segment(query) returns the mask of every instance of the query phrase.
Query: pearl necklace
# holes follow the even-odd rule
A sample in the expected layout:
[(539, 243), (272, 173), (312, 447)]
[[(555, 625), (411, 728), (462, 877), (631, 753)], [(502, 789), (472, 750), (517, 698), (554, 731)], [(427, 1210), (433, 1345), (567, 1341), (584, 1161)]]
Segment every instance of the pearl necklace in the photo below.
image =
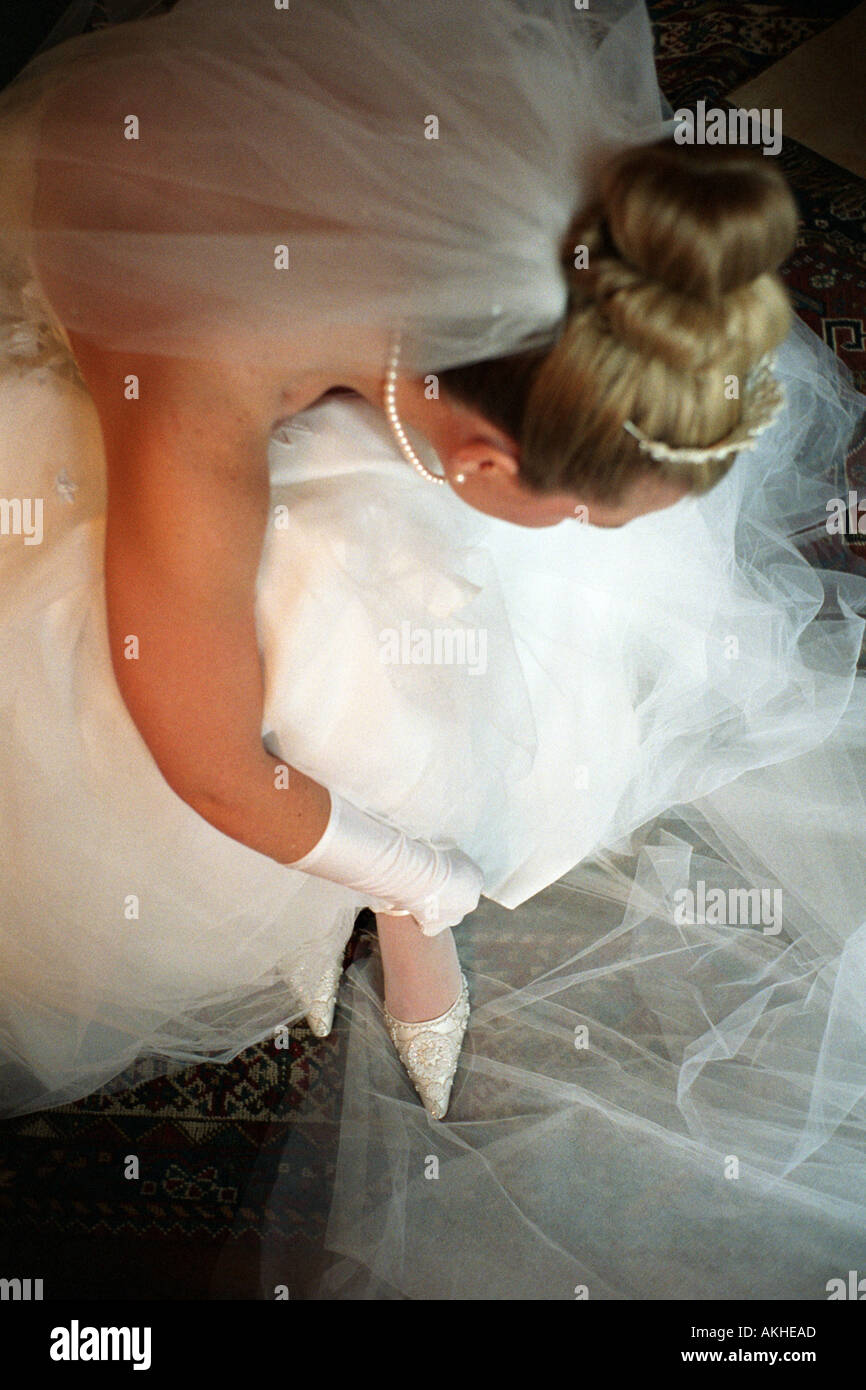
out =
[[(395, 439), (404, 457), (425, 480), (438, 485), (444, 485), (448, 480), (446, 476), (433, 473), (425, 467), (411, 445), (396, 410), (395, 397), (398, 364), (401, 344), (399, 333), (392, 340), (392, 351), (387, 364), (384, 387), (384, 411)], [(455, 475), (455, 482), (462, 484), (465, 480), (465, 474), (459, 473)], [(577, 517), (584, 510), (582, 506), (576, 506), (573, 513)]]
[(384, 410), (390, 427), (397, 443), (404, 457), (423, 478), (437, 485), (444, 485), (447, 480), (445, 476), (433, 473), (426, 468), (412, 448), (396, 410), (395, 397), (398, 364), (400, 349), (400, 336), (395, 334), (392, 344), (392, 352), (387, 365), (384, 388)]

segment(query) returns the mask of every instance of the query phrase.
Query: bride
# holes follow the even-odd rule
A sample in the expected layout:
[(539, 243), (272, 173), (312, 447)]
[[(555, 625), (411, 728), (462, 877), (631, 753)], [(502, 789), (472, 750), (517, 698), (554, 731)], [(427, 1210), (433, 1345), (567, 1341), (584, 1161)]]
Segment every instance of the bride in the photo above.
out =
[[(474, 1296), (481, 1273), (507, 1296), (636, 1296), (624, 1242), (641, 1184), (655, 1193), (644, 1253), (666, 1251), (673, 1296), (707, 1296), (713, 1252), (686, 1255), (671, 1236), (714, 1200), (742, 1257), (731, 1284), (774, 1297), (745, 1256), (756, 1209), (779, 1216), (798, 1279), (817, 1289), (826, 1258), (854, 1260), (850, 1215), (863, 1212), (862, 891), (863, 686), (857, 671), (866, 589), (859, 577), (811, 570), (791, 539), (825, 513), (863, 407), (828, 355), (792, 318), (776, 269), (794, 244), (795, 205), (773, 162), (743, 151), (674, 146), (655, 82), (649, 26), (641, 6), (615, 0), (582, 13), (551, 2), (328, 3), (249, 15), (227, 0), (182, 0), (170, 14), (80, 38), (36, 60), (3, 98), (3, 497), (43, 502), (41, 544), (2, 537), (3, 829), (13, 850), (3, 871), (2, 1095), (6, 1114), (47, 1107), (197, 1060), (226, 1060), (302, 1016), (324, 1037), (343, 998), (351, 1042), (329, 1244), (347, 1257), (326, 1295)], [(445, 1123), (438, 1141), (398, 1104), (363, 968), (341, 985), (343, 950), (361, 906), (376, 909), (387, 1035), (430, 1116)], [(484, 663), (432, 658), (435, 633), (483, 636)], [(457, 1285), (436, 1252), (458, 1215), (473, 1226)], [(610, 1181), (620, 1193), (606, 1248), (585, 1199)], [(436, 1205), (419, 1158), (438, 1143), (451, 1206)], [(771, 929), (747, 911), (767, 891), (782, 893), (783, 919)], [(398, 661), (383, 656), (393, 631), (410, 634)]]

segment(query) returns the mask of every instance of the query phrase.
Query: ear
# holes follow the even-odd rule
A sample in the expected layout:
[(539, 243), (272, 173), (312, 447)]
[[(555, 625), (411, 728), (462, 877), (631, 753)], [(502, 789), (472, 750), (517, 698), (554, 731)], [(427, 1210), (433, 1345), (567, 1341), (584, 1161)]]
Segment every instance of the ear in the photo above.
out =
[(456, 446), (451, 455), (455, 469), (468, 475), (485, 476), (500, 476), (505, 480), (516, 480), (519, 470), (519, 446), (504, 435), (475, 435)]

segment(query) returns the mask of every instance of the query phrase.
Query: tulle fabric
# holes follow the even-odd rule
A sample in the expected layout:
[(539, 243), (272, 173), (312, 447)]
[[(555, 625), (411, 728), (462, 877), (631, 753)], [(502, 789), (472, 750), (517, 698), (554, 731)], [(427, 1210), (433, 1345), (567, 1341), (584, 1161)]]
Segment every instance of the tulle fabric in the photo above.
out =
[[(265, 351), (287, 369), (364, 366), (398, 322), (405, 326), (404, 365), (436, 370), (551, 340), (565, 310), (566, 288), (557, 250), (575, 209), (592, 198), (601, 162), (621, 148), (658, 139), (670, 128), (655, 81), (650, 23), (635, 0), (597, 0), (588, 11), (554, 0), (433, 0), (420, 6), (383, 0), (295, 0), (287, 10), (226, 0), (181, 0), (171, 12), (80, 36), (38, 56), (1, 98), (6, 137), (0, 161), (0, 230), (21, 259), (33, 258), (65, 325), (113, 349), (235, 359), (240, 353)], [(63, 179), (61, 210), (50, 196)]]
[[(488, 519), (417, 476), (397, 454), (380, 414), (352, 395), (330, 397), (275, 429), (270, 448), (273, 512), (258, 576), (257, 617), (267, 686), (262, 734), (269, 746), (368, 808), (475, 855), (487, 875), (487, 897), (457, 933), (474, 1009), (448, 1118), (434, 1127), (418, 1104), (383, 1028), (378, 957), (357, 961), (344, 978), (336, 1027), (347, 1048), (344, 1088), (310, 1118), (302, 1111), (268, 1210), (260, 1289), (285, 1282), (285, 1230), (298, 1224), (290, 1155), (310, 1124), (318, 1164), (335, 1169), (323, 1272), (301, 1290), (316, 1298), (825, 1298), (827, 1281), (862, 1267), (864, 1241), (865, 695), (856, 666), (866, 614), (866, 578), (810, 568), (791, 539), (842, 490), (842, 455), (863, 406), (814, 336), (798, 326), (780, 352), (779, 371), (795, 406), (713, 492), (609, 532), (570, 522), (538, 532)], [(363, 898), (282, 867), (215, 832), (166, 788), (130, 719), (112, 679), (104, 624), (101, 561), (104, 462), (93, 408), (38, 313), (38, 287), (29, 287), (29, 318), (6, 336), (21, 347), (39, 342), (52, 367), (5, 363), (3, 495), (34, 491), (46, 499), (43, 545), (4, 547), (2, 646), (3, 931), (2, 1094), (7, 1114), (58, 1104), (105, 1084), (104, 1103), (129, 1082), (200, 1059), (225, 1059), (302, 1014), (318, 969), (342, 951)], [(383, 660), (404, 624), (409, 633), (486, 633), (483, 661)], [(725, 911), (702, 905), (721, 888)]]
[[(790, 406), (777, 425), (713, 492), (609, 532), (570, 524), (533, 533), (478, 516), (394, 463), (386, 499), (377, 497), (376, 414), (356, 401), (316, 407), (317, 446), (300, 442), (311, 419), (299, 417), (277, 439), (277, 488), (294, 477), (320, 520), (314, 540), (347, 636), (338, 648), (358, 664), (361, 707), (380, 710), (408, 786), (388, 797), (387, 811), (426, 834), (436, 788), (443, 794), (436, 819), (488, 872), (487, 898), (457, 932), (474, 1008), (447, 1120), (433, 1125), (419, 1107), (382, 1026), (379, 958), (356, 961), (343, 982), (338, 1032), (347, 1060), (340, 1105), (298, 1116), (267, 1207), (259, 1288), (266, 1298), (287, 1281), (287, 1230), (299, 1230), (296, 1162), (314, 1133), (318, 1163), (335, 1170), (322, 1273), (291, 1284), (301, 1296), (323, 1299), (821, 1299), (866, 1258), (866, 688), (857, 669), (866, 612), (866, 579), (809, 567), (794, 538), (826, 521), (830, 498), (847, 496), (842, 459), (864, 411), (828, 352), (799, 324), (778, 355)], [(399, 619), (420, 627), (423, 594), (428, 621), (480, 620), (500, 639), (493, 599), (501, 596), (512, 650), (499, 640), (486, 675), (437, 671), (423, 728), (416, 722), (430, 668), (377, 669), (376, 636)], [(284, 694), (270, 709), (287, 740), (302, 736), (291, 709), (298, 690), (276, 678)], [(468, 600), (432, 579), (434, 554), (450, 578), (480, 585)], [(352, 435), (351, 453), (328, 460), (331, 424)], [(301, 502), (290, 552), (310, 524)], [(365, 541), (348, 525), (352, 493)], [(341, 482), (323, 507), (330, 470)], [(339, 721), (321, 742), (340, 744)]]
[[(845, 494), (841, 462), (862, 410), (862, 399), (844, 385), (831, 354), (799, 325), (782, 348), (777, 368), (791, 402), (782, 422), (710, 493), (610, 530), (567, 521), (554, 528), (520, 528), (467, 507), (453, 490), (433, 487), (408, 468), (390, 439), (381, 413), (356, 397), (328, 400), (279, 427), (271, 444), (273, 512), (259, 576), (259, 632), (267, 653), (265, 717), (272, 751), (291, 748), (299, 766), (413, 833), (457, 844), (485, 869), (487, 896), (513, 909), (600, 846), (628, 847), (630, 833), (668, 807), (700, 796), (747, 770), (809, 748), (828, 734), (848, 703), (862, 638), (865, 590), (860, 576), (811, 570), (775, 518), (792, 531), (826, 517), (827, 498)], [(326, 636), (334, 659), (312, 664), (306, 657)], [(791, 467), (797, 458), (822, 460), (821, 472)], [(360, 729), (351, 758), (345, 749)]]
[(98, 418), (52, 310), (36, 281), (5, 281), (0, 328), (0, 498), (41, 505), (38, 527), (8, 533), (0, 541), (0, 812), (3, 852), (0, 867), (0, 1110), (19, 1114), (77, 1099), (103, 1085), (120, 1091), (138, 1079), (210, 1057), (222, 1060), (306, 1011), (322, 973), (341, 956), (365, 897), (282, 866), (217, 831), (170, 791), (117, 690), (109, 653), (104, 592), (105, 458)]
[[(596, 678), (569, 621), (566, 592), (582, 629), (588, 575), (605, 596), (608, 646), (587, 645), (604, 663), (603, 687), (611, 702), (624, 680), (639, 716), (631, 777), (605, 829), (608, 845), (508, 914), (487, 900), (457, 934), (473, 1001), (470, 1030), (448, 1117), (434, 1126), (416, 1103), (381, 1023), (381, 974), (376, 957), (352, 965), (344, 982), (337, 1029), (347, 1057), (343, 1097), (330, 1113), (296, 1117), (265, 1222), (260, 1289), (266, 1298), (287, 1281), (287, 1230), (299, 1230), (297, 1174), (309, 1123), (320, 1164), (335, 1167), (324, 1275), (299, 1282), (301, 1296), (325, 1299), (824, 1299), (830, 1282), (862, 1268), (866, 1248), (864, 988), (866, 984), (866, 693), (855, 669), (863, 630), (864, 580), (809, 568), (771, 516), (786, 512), (792, 531), (820, 520), (839, 480), (840, 445), (863, 404), (843, 387), (829, 355), (800, 327), (781, 352), (780, 372), (798, 409), (711, 494), (610, 535), (562, 527), (541, 537), (489, 528), (486, 541), (514, 582), (508, 618), (524, 658), (577, 691)], [(556, 805), (577, 841), (581, 819), (572, 781), (574, 749), (553, 770), (523, 831), (523, 844), (555, 839)], [(565, 585), (557, 602), (526, 589), (535, 624), (516, 598), (542, 552)], [(547, 687), (536, 708), (538, 744), (568, 748), (568, 738)], [(601, 738), (602, 760), (616, 782), (618, 741)], [(550, 627), (570, 635), (556, 666), (546, 639)], [(726, 895), (722, 913), (700, 906), (702, 890)], [(494, 826), (510, 814), (490, 800), (484, 822)], [(587, 784), (603, 795), (609, 789), (597, 764)], [(474, 852), (484, 855), (484, 829), (470, 830)], [(531, 884), (531, 867), (522, 864), (510, 882)], [(668, 806), (629, 838), (631, 827)]]
[[(263, 736), (272, 751), (409, 831), (459, 845), (483, 866), (488, 895), (457, 931), (474, 1010), (447, 1120), (433, 1125), (419, 1104), (383, 1030), (378, 957), (356, 961), (344, 978), (335, 1030), (347, 1053), (344, 1083), (321, 1110), (300, 1112), (269, 1206), (259, 1283), (265, 1297), (285, 1281), (286, 1232), (299, 1225), (293, 1158), (302, 1148), (334, 1176), (322, 1274), (308, 1272), (300, 1292), (316, 1298), (825, 1298), (827, 1281), (866, 1267), (866, 907), (866, 697), (857, 665), (866, 617), (866, 577), (811, 569), (795, 544), (847, 490), (842, 459), (864, 409), (829, 353), (799, 326), (778, 354), (789, 403), (781, 419), (711, 493), (608, 532), (570, 522), (535, 533), (480, 515), (413, 473), (395, 450), (379, 414), (352, 397), (332, 397), (276, 429), (269, 448), (274, 510), (259, 569), (256, 611), (266, 682)], [(36, 244), (25, 237), (36, 111), (48, 88), (26, 82), (4, 105), (7, 225), (0, 381), (0, 497), (44, 500), (41, 543), (5, 535), (0, 546), (0, 900), (0, 1096), (7, 1115), (64, 1103), (102, 1087), (107, 1109), (132, 1080), (201, 1060), (226, 1060), (304, 1014), (320, 971), (341, 954), (363, 898), (273, 863), (213, 829), (168, 789), (122, 703), (108, 657), (103, 595), (104, 463), (98, 423), (36, 272), (71, 270), (61, 254), (88, 246), (61, 317), (75, 327), (130, 287), (126, 329), (180, 349), (211, 323), (202, 307), (227, 251), (190, 233), (131, 236), (145, 279), (130, 277), (123, 234)], [(548, 253), (569, 208), (548, 198), (578, 146), (590, 166), (632, 102), (628, 139), (658, 134), (645, 14), (633, 7), (593, 7), (600, 46), (574, 49), (585, 89), (515, 72), (531, 48), (543, 64), (566, 7), (534, 6), (539, 22), (503, 38), (518, 6), (477, 7), (493, 26), (490, 51), (460, 38), (486, 101), (504, 62), (516, 94), (495, 116), (517, 145), (526, 105), (570, 132), (565, 145), (526, 143), (526, 166), (472, 160), (470, 139), (446, 177), (486, 164), (503, 259), (458, 255), (448, 227), (429, 239), (431, 303), (446, 263), (455, 269), (455, 301), (415, 305), (438, 363), (489, 353), (555, 318), (561, 288)], [(185, 177), (200, 166), (208, 191), (245, 193), (237, 145), (256, 124), (228, 118), (267, 76), (261, 128), (273, 143), (282, 48), (230, 6), (181, 3), (175, 16), (79, 43), (81, 83), (91, 81), (90, 54), (115, 52), (124, 84), (135, 70), (189, 77), (189, 101), (215, 85), (208, 139), (185, 148)], [(369, 23), (370, 50), (342, 49), (356, 109), (378, 92), (376, 62), (409, 44), (410, 8), (386, 35), (384, 5), (292, 7), (310, 26)], [(287, 308), (280, 291), (244, 271), (206, 303), (221, 315), (257, 310), (264, 341), (279, 344)], [(380, 279), (352, 301), (360, 276), (336, 253), (317, 264), (336, 331), (378, 297)], [(398, 140), (378, 146), (384, 203), (405, 230), (418, 188), (401, 203), (388, 154), (415, 168)], [(305, 149), (336, 98), (287, 82)], [(415, 640), (441, 631), (466, 642), (463, 661), (412, 660)], [(371, 167), (363, 122), (347, 153), (348, 180)], [(255, 187), (286, 190), (273, 159), (254, 171)], [(198, 152), (228, 149), (223, 182)], [(171, 175), (172, 107), (167, 103), (162, 148)], [(476, 246), (476, 204), (468, 198), (465, 247)], [(325, 188), (312, 166), (292, 191)], [(243, 261), (258, 243), (242, 230), (234, 247)], [(534, 202), (524, 181), (551, 176)], [(214, 49), (211, 16), (227, 24)], [(222, 43), (242, 57), (234, 75)], [(405, 94), (424, 68), (408, 66)]]
[[(388, 1046), (379, 1014), (381, 975), (375, 957), (352, 966), (344, 983), (337, 1035), (348, 1057), (340, 1106), (298, 1116), (267, 1200), (259, 1290), (268, 1299), (285, 1283), (299, 1296), (322, 1299), (713, 1300), (822, 1300), (865, 1259), (863, 974), (864, 970), (862, 793), (850, 802), (836, 834), (842, 755), (817, 756), (745, 779), (714, 798), (719, 819), (699, 832), (697, 813), (658, 825), (640, 855), (594, 876), (587, 868), (539, 894), (511, 917), (485, 902), (460, 940), (473, 1006), (465, 1056), (445, 1122), (431, 1123), (415, 1101)], [(680, 885), (702, 881), (728, 888), (781, 883), (790, 919), (780, 936), (765, 936), (759, 926), (672, 926), (672, 895)], [(317, 1164), (335, 1169), (322, 1275), (297, 1272), (293, 1283), (286, 1232), (304, 1230), (298, 1175), (308, 1143), (315, 1142)], [(834, 814), (834, 830), (816, 829), (813, 773)], [(751, 847), (742, 870), (726, 845), (743, 838)], [(788, 851), (779, 857), (774, 848), (785, 822), (792, 826)], [(821, 903), (845, 903), (838, 911), (797, 901), (800, 891)], [(857, 702), (855, 739), (862, 741), (863, 703)], [(811, 871), (818, 858), (842, 871)]]

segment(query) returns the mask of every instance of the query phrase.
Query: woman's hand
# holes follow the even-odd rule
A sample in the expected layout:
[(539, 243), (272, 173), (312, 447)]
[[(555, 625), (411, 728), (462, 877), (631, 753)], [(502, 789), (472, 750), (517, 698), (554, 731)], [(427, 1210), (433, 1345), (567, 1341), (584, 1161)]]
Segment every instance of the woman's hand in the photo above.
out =
[(394, 826), (359, 808), (331, 789), (331, 810), (323, 836), (307, 854), (292, 862), (291, 867), (345, 885), (366, 896), (374, 910), (392, 915), (410, 913), (420, 924), (425, 935), (434, 935), (457, 923), (476, 906), (484, 883), (480, 868), (458, 849), (438, 849), (426, 840), (414, 839)]
[[(410, 905), (409, 911), (425, 936), (433, 936), (451, 927), (458, 925), (462, 919), (476, 908), (484, 885), (484, 880), (480, 869), (470, 858), (457, 849), (436, 851), (444, 860), (444, 876), (442, 885), (435, 891), (425, 896), (423, 903)], [(391, 915), (399, 915), (391, 909)]]

